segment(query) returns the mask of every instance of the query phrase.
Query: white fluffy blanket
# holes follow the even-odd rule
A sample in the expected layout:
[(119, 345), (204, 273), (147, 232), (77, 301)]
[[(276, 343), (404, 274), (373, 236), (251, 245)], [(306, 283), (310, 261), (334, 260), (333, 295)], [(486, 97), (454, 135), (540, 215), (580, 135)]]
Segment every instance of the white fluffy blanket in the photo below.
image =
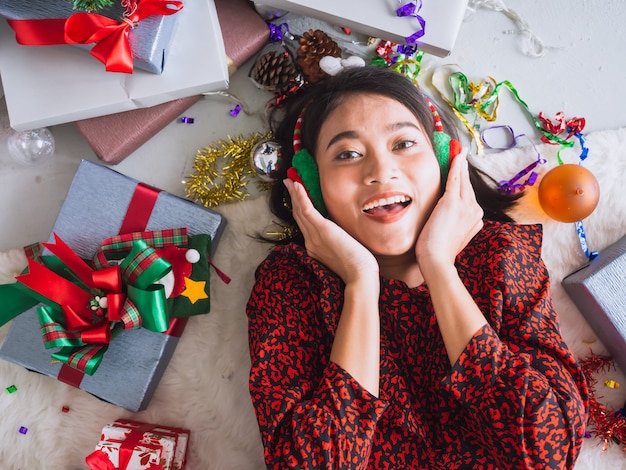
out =
[[(188, 428), (192, 431), (187, 466), (191, 470), (220, 469), (263, 469), (262, 450), (247, 388), (249, 361), (247, 342), (247, 324), (244, 308), (252, 283), (255, 268), (267, 252), (268, 246), (255, 241), (252, 235), (267, 228), (271, 223), (264, 196), (246, 202), (218, 207), (229, 223), (215, 255), (215, 263), (233, 279), (227, 286), (214, 275), (211, 284), (212, 312), (191, 319), (148, 409), (135, 414), (101, 401), (86, 393), (48, 377), (29, 372), (11, 363), (0, 360), (0, 470), (85, 469), (84, 457), (92, 451), (99, 438), (102, 427), (108, 422), (121, 417)], [(545, 228), (544, 259), (552, 275), (555, 300), (565, 338), (578, 357), (584, 357), (592, 350), (597, 354), (607, 353), (560, 285), (561, 279), (584, 262), (574, 225), (555, 222), (544, 215), (537, 204), (536, 186), (529, 188), (515, 216), (522, 222), (542, 222)], [(626, 203), (623, 178), (626, 173), (626, 129), (592, 133), (585, 137), (591, 152), (584, 165), (595, 174), (601, 185), (601, 199), (597, 209), (585, 222), (585, 230), (592, 250), (600, 250), (626, 234)], [(529, 149), (515, 149), (476, 158), (479, 164), (497, 179), (508, 179), (534, 160)], [(613, 443), (605, 453), (599, 440), (587, 439), (576, 469), (607, 469), (626, 468), (626, 452)], [(26, 264), (21, 250), (0, 253), (0, 282), (8, 283)], [(620, 371), (614, 371), (609, 376), (622, 384), (622, 389), (615, 390), (599, 385), (603, 402), (614, 409), (621, 408), (626, 397), (626, 380)], [(548, 163), (539, 167), (541, 174), (556, 165), (556, 147), (543, 144), (538, 147)], [(567, 161), (576, 163), (579, 155), (574, 151), (563, 154)], [(9, 325), (0, 328), (0, 343), (5, 339)], [(10, 394), (3, 389), (15, 383), (18, 392)], [(21, 426), (29, 428), (25, 435), (17, 432)], [(68, 413), (61, 412), (64, 405), (71, 407)]]

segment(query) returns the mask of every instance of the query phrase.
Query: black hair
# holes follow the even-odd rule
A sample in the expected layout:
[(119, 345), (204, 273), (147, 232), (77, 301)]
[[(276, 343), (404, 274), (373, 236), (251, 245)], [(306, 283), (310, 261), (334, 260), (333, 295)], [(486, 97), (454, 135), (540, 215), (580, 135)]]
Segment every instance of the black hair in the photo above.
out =
[[(301, 134), (302, 146), (315, 156), (318, 136), (321, 128), (329, 114), (340, 105), (346, 96), (356, 93), (364, 93), (380, 95), (396, 100), (408, 108), (416, 117), (431, 140), (435, 129), (433, 115), (420, 89), (406, 77), (390, 69), (380, 66), (367, 66), (347, 69), (334, 76), (325, 78), (314, 84), (305, 86), (298, 93), (291, 96), (272, 108), (269, 117), (269, 124), (273, 137), (282, 147), (281, 164), (273, 176), (275, 181), (272, 187), (269, 202), (272, 213), (280, 219), (278, 223), (288, 228), (286, 237), (279, 240), (271, 238), (271, 242), (282, 243), (295, 242), (303, 245), (303, 239), (291, 212), (289, 195), (283, 183), (294, 153), (293, 144), (293, 135), (295, 124), (302, 110), (306, 106), (306, 116), (302, 123)], [(469, 168), (471, 181), (479, 204), (483, 210), (485, 219), (511, 222), (511, 218), (507, 213), (519, 198), (519, 195), (509, 195), (497, 190), (492, 179), (482, 171), (470, 164)], [(445, 132), (454, 138), (458, 137), (456, 118), (448, 108), (438, 110)]]

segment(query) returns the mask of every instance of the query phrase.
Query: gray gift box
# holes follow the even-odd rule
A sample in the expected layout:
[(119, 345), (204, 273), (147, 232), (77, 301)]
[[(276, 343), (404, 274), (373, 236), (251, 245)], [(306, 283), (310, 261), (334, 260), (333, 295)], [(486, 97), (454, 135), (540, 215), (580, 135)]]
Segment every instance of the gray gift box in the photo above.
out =
[[(53, 228), (53, 233), (58, 234), (81, 258), (90, 259), (103, 240), (118, 233), (139, 182), (103, 165), (83, 160), (79, 166)], [(146, 408), (174, 352), (185, 320), (171, 334), (157, 333), (144, 329), (121, 331), (110, 344), (96, 372), (91, 376), (85, 374), (80, 378), (79, 388), (109, 402), (135, 412)], [(13, 319), (5, 341), (0, 349), (0, 358), (57, 379), (63, 365), (51, 360), (51, 355), (57, 349), (46, 349), (41, 336), (39, 321), (35, 307)], [(145, 230), (187, 227), (189, 235), (200, 234), (211, 234), (213, 251), (218, 244), (225, 222), (220, 214), (190, 201), (161, 191), (150, 213)]]
[[(134, 67), (156, 74), (161, 74), (165, 63), (166, 51), (171, 40), (175, 27), (177, 13), (166, 16), (155, 15), (147, 17), (138, 23), (129, 33), (129, 43), (132, 51)], [(70, 0), (30, 0), (26, 1), (0, 0), (0, 15), (8, 19), (20, 20), (33, 19), (66, 18), (78, 12), (72, 8)], [(118, 1), (114, 6), (96, 12), (111, 19), (121, 20), (124, 11)], [(93, 45), (76, 45), (90, 50)]]
[(562, 285), (618, 365), (622, 371), (626, 371), (626, 235), (613, 244), (601, 251), (597, 257), (563, 279)]

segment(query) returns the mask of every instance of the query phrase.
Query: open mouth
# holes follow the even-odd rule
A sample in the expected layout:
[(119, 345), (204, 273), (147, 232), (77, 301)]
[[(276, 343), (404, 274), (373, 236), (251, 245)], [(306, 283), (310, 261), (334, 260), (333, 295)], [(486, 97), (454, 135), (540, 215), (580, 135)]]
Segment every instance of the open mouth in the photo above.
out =
[(367, 203), (362, 210), (369, 215), (375, 215), (392, 214), (400, 211), (406, 207), (412, 202), (410, 197), (402, 195), (398, 195), (386, 198), (383, 198)]

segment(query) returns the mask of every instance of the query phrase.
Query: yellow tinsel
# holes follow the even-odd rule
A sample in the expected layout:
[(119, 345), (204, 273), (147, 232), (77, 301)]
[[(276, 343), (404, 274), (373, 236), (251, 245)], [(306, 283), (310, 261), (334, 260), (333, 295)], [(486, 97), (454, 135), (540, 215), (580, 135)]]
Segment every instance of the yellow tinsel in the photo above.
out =
[(250, 195), (246, 188), (250, 178), (257, 179), (257, 186), (260, 191), (267, 190), (271, 184), (259, 180), (251, 161), (251, 151), (257, 143), (271, 137), (270, 133), (263, 134), (257, 133), (247, 138), (241, 137), (233, 138), (229, 136), (226, 140), (217, 141), (208, 147), (198, 150), (194, 161), (193, 172), (184, 183), (186, 187), (186, 197), (207, 207), (211, 207), (226, 202), (242, 201), (247, 199)]

